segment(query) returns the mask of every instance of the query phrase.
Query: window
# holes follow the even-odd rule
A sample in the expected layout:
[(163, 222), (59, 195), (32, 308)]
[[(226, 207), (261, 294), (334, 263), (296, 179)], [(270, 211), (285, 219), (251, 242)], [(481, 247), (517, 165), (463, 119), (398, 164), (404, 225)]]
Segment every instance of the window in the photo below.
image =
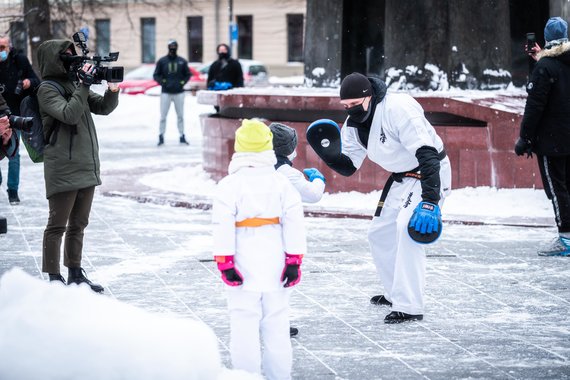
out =
[(96, 54), (100, 56), (107, 56), (110, 51), (110, 19), (95, 19), (96, 44)]
[(9, 28), (9, 32), (10, 40), (12, 44), (15, 49), (20, 49), (23, 53), (23, 54), (27, 55), (28, 48), (27, 39), (27, 30), (24, 22), (17, 21), (15, 22), (10, 22)]
[(303, 14), (287, 14), (287, 28), (288, 50), (288, 62), (303, 62)]
[(244, 59), (252, 59), (253, 55), (253, 43), (252, 39), (253, 35), (253, 16), (237, 16), (238, 36), (238, 57)]
[(202, 62), (203, 58), (203, 20), (202, 16), (196, 16), (187, 18), (188, 42), (188, 60), (191, 62)]
[(55, 20), (51, 22), (52, 24), (52, 34), (54, 39), (69, 39), (69, 36), (67, 36), (66, 25), (66, 21), (64, 20)]
[(156, 60), (156, 48), (155, 37), (156, 35), (155, 18), (141, 18), (141, 32), (142, 54), (142, 63), (154, 63)]

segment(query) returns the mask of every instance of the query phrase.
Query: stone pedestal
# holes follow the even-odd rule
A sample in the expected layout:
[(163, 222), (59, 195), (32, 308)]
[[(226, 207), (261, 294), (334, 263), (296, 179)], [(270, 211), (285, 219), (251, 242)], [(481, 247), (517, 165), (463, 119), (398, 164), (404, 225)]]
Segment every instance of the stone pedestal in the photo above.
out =
[[(203, 167), (217, 181), (227, 174), (227, 168), (233, 152), (234, 135), (243, 118), (264, 118), (268, 124), (273, 121), (283, 123), (295, 128), (298, 134), (297, 157), (293, 163), (296, 168), (316, 167), (326, 176), (328, 192), (344, 192), (351, 191), (368, 192), (382, 188), (389, 174), (375, 164), (366, 159), (361, 168), (351, 177), (344, 177), (328, 168), (318, 157), (307, 143), (305, 132), (308, 125), (319, 118), (329, 118), (342, 125), (346, 115), (339, 102), (338, 90), (311, 90), (245, 89), (223, 92), (199, 92), (198, 101), (203, 104), (211, 104), (220, 107), (220, 114), (200, 116), (203, 136)], [(430, 95), (420, 95), (415, 98), (423, 106), (427, 117), (443, 140), (452, 166), (453, 188), (488, 186), (499, 188), (542, 188), (538, 167), (535, 160), (516, 156), (512, 149), (517, 138), (525, 101), (524, 96), (497, 96), (475, 99), (459, 96), (441, 97)]]

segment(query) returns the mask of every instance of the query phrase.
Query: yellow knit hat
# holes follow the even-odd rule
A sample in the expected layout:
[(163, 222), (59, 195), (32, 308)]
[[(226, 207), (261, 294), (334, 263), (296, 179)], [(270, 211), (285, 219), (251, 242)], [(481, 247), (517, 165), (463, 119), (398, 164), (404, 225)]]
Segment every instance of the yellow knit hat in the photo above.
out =
[(268, 126), (259, 120), (254, 120), (244, 119), (240, 127), (236, 131), (234, 148), (236, 152), (260, 152), (273, 149), (273, 142), (272, 144), (273, 135)]

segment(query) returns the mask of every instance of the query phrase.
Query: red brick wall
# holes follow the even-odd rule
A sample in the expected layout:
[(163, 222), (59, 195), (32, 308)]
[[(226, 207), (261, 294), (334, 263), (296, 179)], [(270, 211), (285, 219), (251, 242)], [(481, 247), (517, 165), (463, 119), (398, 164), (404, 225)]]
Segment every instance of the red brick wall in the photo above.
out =
[[(444, 98), (421, 98), (416, 98), (427, 112), (445, 112), (487, 122), (487, 127), (445, 126), (435, 126), (437, 132), (444, 142), (452, 167), (453, 188), (484, 186), (491, 186), (499, 188), (542, 188), (536, 160), (516, 156), (512, 150), (517, 137), (521, 118), (520, 113), (504, 111), (473, 103)], [(285, 120), (270, 120), (284, 123), (296, 129), (299, 143), (297, 149), (298, 155), (293, 164), (297, 168), (316, 167), (326, 176), (328, 192), (353, 191), (368, 192), (382, 188), (387, 178), (388, 174), (377, 165), (366, 159), (362, 167), (352, 177), (344, 177), (329, 169), (318, 157), (306, 142), (305, 131), (309, 122), (292, 122)], [(203, 167), (217, 181), (227, 174), (227, 168), (233, 152), (234, 134), (242, 119), (234, 119), (201, 115), (203, 139)], [(241, 94), (234, 96), (224, 95), (224, 99), (218, 99), (222, 108), (225, 102), (268, 109), (273, 104), (277, 108), (295, 107), (295, 109), (309, 108), (328, 109), (338, 109), (338, 98), (334, 97), (278, 96), (278, 97)]]

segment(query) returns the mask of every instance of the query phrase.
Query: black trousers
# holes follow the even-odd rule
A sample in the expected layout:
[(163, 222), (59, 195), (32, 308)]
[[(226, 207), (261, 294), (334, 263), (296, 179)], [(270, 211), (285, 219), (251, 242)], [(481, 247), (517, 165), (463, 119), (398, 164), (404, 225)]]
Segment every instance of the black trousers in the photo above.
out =
[(538, 156), (538, 162), (544, 189), (548, 198), (552, 202), (554, 210), (556, 222), (560, 233), (570, 232), (570, 156)]
[(55, 274), (60, 274), (60, 255), (61, 243), (63, 235), (65, 232), (64, 253), (64, 265), (69, 268), (77, 268), (81, 266), (84, 230), (88, 224), (95, 188), (95, 186), (83, 189), (53, 194), (49, 199), (49, 219), (44, 233), (43, 242), (43, 254), (42, 271), (46, 273)]

